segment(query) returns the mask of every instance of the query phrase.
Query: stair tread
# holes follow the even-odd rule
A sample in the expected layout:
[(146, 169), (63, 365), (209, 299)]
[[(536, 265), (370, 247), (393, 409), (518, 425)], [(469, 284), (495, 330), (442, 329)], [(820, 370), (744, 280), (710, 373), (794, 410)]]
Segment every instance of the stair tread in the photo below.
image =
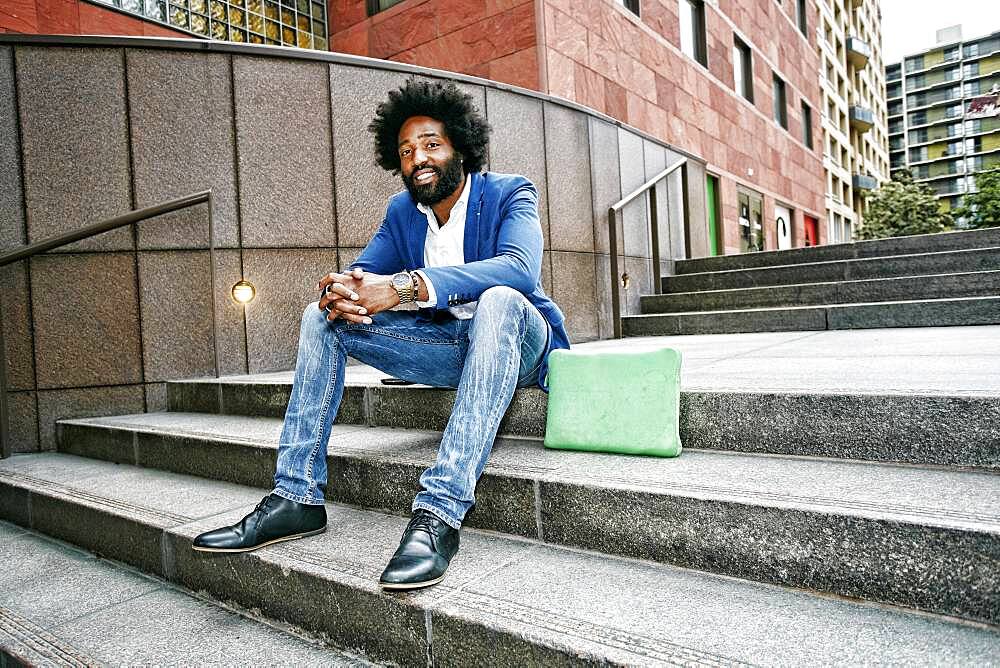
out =
[(296, 635), (196, 596), (169, 583), (5, 522), (0, 522), (0, 554), (4, 564), (0, 584), (5, 596), (0, 608), (0, 654), (12, 655), (28, 665), (189, 665), (236, 662), (252, 665), (272, 665), (277, 658), (286, 665), (364, 666), (373, 664), (342, 651)]
[(945, 304), (976, 301), (1000, 303), (1000, 296), (969, 296), (967, 297), (953, 297), (929, 299), (888, 300), (865, 302), (801, 305), (787, 305), (749, 308), (743, 309), (725, 309), (706, 311), (688, 311), (678, 312), (624, 315), (623, 318), (643, 319), (672, 317), (690, 315), (707, 316), (715, 314), (730, 313), (768, 312), (787, 311), (800, 311), (820, 309), (844, 309), (862, 306), (870, 306), (905, 304)]
[[(876, 395), (912, 394), (946, 396), (1000, 397), (1000, 325), (796, 332), (769, 332), (639, 337), (574, 344), (573, 349), (618, 351), (639, 350), (668, 346), (682, 353), (681, 378), (682, 392), (714, 392)], [(291, 371), (175, 381), (172, 384), (292, 385)], [(345, 380), (349, 386), (382, 388), (378, 380), (386, 375), (368, 366), (348, 366)], [(391, 388), (393, 392), (424, 388), (415, 385), (408, 388)], [(518, 394), (541, 391), (523, 388)]]
[[(188, 540), (202, 531), (238, 520), (259, 499), (261, 490), (57, 454), (17, 455), (0, 463), (5, 478), (20, 487), (67, 498), (75, 507), (137, 518), (167, 530), (164, 542), (176, 546), (175, 567), (185, 577), (219, 577), (266, 597), (285, 586), (272, 578), (306, 578), (314, 588), (319, 581), (336, 598), (346, 589), (376, 601), (379, 613), (368, 632), (382, 639), (411, 630), (408, 643), (417, 644), (431, 634), (433, 659), (446, 663), (468, 657), (472, 635), (485, 629), (498, 644), (527, 643), (586, 659), (644, 666), (683, 659), (693, 663), (860, 663), (890, 652), (893, 662), (924, 664), (939, 660), (980, 666), (997, 660), (998, 629), (947, 618), (739, 580), (648, 562), (575, 550), (464, 528), (462, 549), (442, 583), (426, 591), (389, 595), (378, 591), (377, 578), (406, 523), (406, 518), (327, 503), (330, 530), (319, 536), (232, 557), (194, 553), (184, 549)], [(359, 616), (370, 614), (365, 606), (341, 611), (333, 601), (333, 614)]]
[[(718, 500), (771, 507), (796, 509), (984, 531), (1000, 534), (1000, 476), (989, 473), (816, 458), (750, 454), (705, 450), (686, 450), (680, 457), (672, 459), (546, 449), (539, 438), (502, 438), (497, 441), (485, 470), (488, 474), (537, 480), (550, 483), (630, 490), (651, 494)], [(194, 413), (156, 413), (127, 416), (67, 420), (63, 423), (127, 431), (139, 431), (239, 443), (276, 450), (281, 427), (279, 418), (247, 418)], [(336, 424), (328, 446), (328, 454), (395, 462), (425, 467), (434, 462), (441, 434), (435, 431)]]

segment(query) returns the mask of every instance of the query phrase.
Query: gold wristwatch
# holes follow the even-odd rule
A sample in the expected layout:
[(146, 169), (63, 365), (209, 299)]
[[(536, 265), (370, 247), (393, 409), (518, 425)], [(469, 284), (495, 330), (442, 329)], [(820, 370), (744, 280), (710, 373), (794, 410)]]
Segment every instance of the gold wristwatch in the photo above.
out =
[(391, 278), (391, 284), (397, 293), (401, 304), (410, 303), (416, 301), (415, 287), (413, 279), (410, 273), (404, 271), (394, 274)]

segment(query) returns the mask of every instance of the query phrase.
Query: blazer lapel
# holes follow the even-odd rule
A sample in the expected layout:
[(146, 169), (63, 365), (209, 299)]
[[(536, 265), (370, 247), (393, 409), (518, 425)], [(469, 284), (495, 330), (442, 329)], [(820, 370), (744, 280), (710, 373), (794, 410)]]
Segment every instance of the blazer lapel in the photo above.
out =
[(413, 269), (424, 268), (424, 250), (428, 228), (427, 218), (415, 205), (411, 205), (409, 221), (406, 227), (406, 233), (408, 258), (407, 267)]
[(484, 193), (484, 182), (485, 178), (482, 173), (477, 172), (470, 175), (472, 180), (470, 189), (469, 202), (467, 208), (464, 235), (463, 253), (465, 262), (467, 263), (479, 260), (479, 236), (481, 220), (482, 200)]

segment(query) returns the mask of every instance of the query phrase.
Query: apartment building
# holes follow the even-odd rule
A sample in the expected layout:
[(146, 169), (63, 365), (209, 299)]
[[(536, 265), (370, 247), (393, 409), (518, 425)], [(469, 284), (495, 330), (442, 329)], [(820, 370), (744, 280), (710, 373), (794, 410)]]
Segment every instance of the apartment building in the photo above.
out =
[(878, 0), (818, 0), (820, 23), (818, 28), (824, 140), (823, 162), (826, 175), (826, 221), (830, 243), (850, 241), (864, 218), (866, 195), (889, 177), (888, 130), (884, 70), (881, 54), (881, 16)]
[(963, 40), (960, 25), (938, 31), (936, 47), (905, 57), (902, 62), (889, 65), (886, 69), (891, 171), (909, 169), (917, 181), (927, 184), (936, 193), (942, 210), (953, 209), (961, 203), (964, 194), (975, 190), (975, 173), (1000, 166), (1000, 108), (997, 104), (997, 93), (1000, 89), (1000, 31), (973, 39)]

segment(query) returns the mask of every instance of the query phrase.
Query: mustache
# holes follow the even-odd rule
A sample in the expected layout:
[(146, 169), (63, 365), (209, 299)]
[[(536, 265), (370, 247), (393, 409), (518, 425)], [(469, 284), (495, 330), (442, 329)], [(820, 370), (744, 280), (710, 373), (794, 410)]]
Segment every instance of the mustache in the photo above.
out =
[(417, 172), (421, 170), (430, 170), (440, 177), (443, 174), (440, 168), (430, 165), (420, 165), (422, 166), (417, 166), (412, 170), (407, 178), (412, 179)]

